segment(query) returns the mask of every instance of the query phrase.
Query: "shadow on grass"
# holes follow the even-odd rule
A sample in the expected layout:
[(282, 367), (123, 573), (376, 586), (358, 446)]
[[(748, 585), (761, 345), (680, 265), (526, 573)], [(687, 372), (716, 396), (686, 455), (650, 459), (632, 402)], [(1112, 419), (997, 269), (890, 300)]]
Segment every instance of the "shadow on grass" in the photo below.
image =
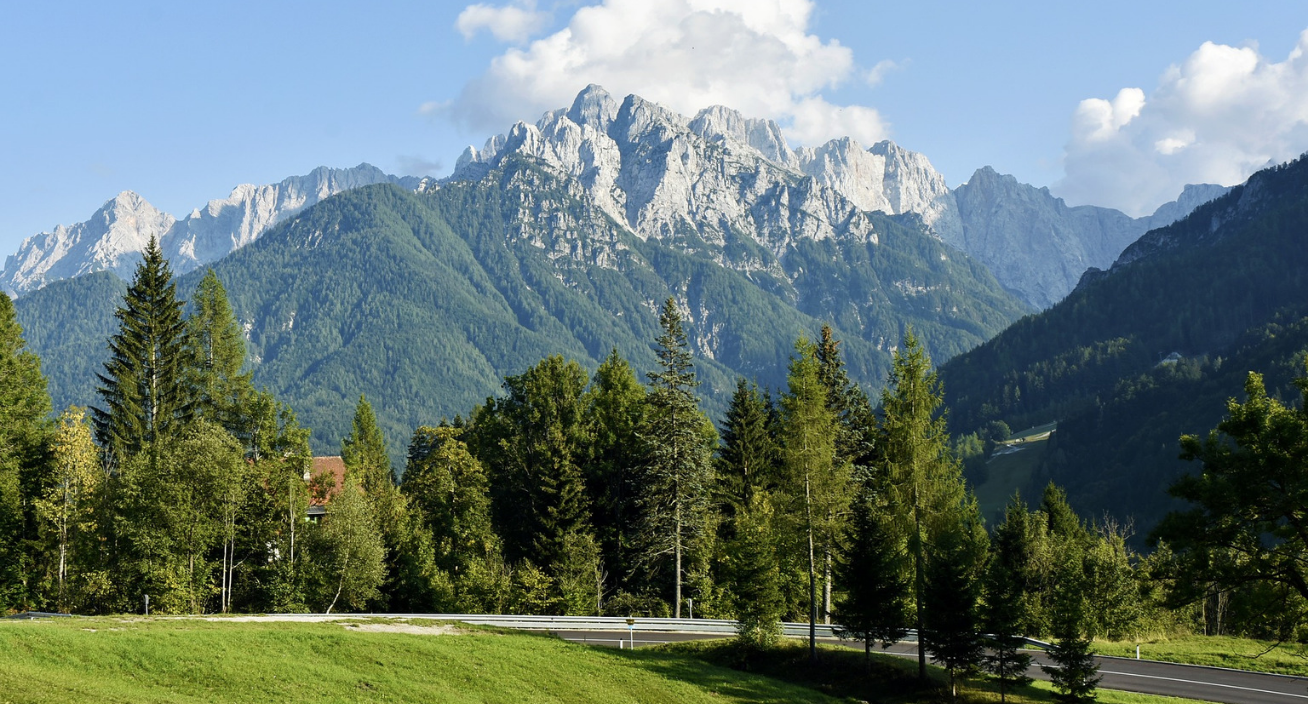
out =
[[(731, 639), (680, 643), (620, 653), (624, 658), (662, 676), (748, 699), (779, 695), (780, 691), (767, 689), (766, 682), (784, 683), (841, 700), (895, 704), (951, 702), (946, 671), (934, 666), (928, 666), (928, 683), (918, 680), (916, 660), (873, 651), (870, 657), (856, 650), (833, 646), (819, 646), (817, 664), (810, 664), (806, 643), (786, 640), (767, 650), (744, 650)], [(960, 683), (959, 702), (1000, 702), (998, 683), (988, 678), (974, 678)], [(1049, 692), (1029, 686), (1009, 689), (1006, 700), (1014, 704), (1044, 704), (1053, 700)], [(742, 679), (731, 673), (746, 672), (759, 677)]]

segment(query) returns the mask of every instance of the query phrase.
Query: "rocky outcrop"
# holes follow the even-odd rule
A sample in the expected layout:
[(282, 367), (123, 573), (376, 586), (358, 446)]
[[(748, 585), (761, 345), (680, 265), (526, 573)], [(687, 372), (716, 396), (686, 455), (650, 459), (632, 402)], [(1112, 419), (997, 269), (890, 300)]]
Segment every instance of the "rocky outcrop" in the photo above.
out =
[(987, 167), (977, 170), (969, 181), (952, 191), (961, 221), (961, 239), (949, 242), (985, 264), (1000, 282), (1036, 308), (1048, 308), (1066, 296), (1088, 270), (1108, 268), (1127, 247), (1149, 231), (1169, 224), (1230, 189), (1211, 185), (1187, 186), (1179, 200), (1163, 205), (1152, 215), (1134, 219), (1117, 210), (1092, 206), (1067, 206), (1063, 200), (1052, 195), (1047, 188), (1035, 188)]

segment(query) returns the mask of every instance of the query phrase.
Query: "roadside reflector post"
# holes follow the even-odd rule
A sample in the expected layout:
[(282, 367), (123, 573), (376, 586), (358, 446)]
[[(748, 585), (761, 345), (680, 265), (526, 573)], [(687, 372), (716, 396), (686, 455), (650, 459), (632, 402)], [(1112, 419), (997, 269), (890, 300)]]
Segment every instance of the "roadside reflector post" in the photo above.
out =
[(1136, 659), (1139, 660), (1141, 659), (1141, 647), (1138, 643), (1136, 649)]

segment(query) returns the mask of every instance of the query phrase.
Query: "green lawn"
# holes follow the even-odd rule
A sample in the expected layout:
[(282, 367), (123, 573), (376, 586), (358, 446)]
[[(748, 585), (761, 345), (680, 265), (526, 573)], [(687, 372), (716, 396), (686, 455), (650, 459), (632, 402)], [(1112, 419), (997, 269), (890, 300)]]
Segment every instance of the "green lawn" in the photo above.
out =
[[(453, 629), (422, 621), (286, 622), (123, 617), (0, 622), (0, 704), (27, 702), (457, 702), (800, 702), (823, 703), (869, 701), (897, 704), (948, 701), (943, 672), (932, 667), (933, 684), (924, 688), (917, 683), (912, 660), (876, 654), (869, 672), (861, 651), (824, 646), (818, 667), (808, 666), (804, 644), (793, 640), (745, 660), (729, 641), (710, 641), (626, 651), (570, 643), (545, 635), (469, 627)], [(990, 681), (968, 682), (963, 689), (966, 702), (998, 702), (998, 691)], [(1166, 698), (1102, 691), (1099, 699), (1106, 704), (1169, 704)], [(1008, 695), (1015, 704), (1046, 704), (1052, 701), (1047, 685), (1039, 684)]]
[(300, 623), (78, 618), (64, 620), (0, 621), (0, 702), (377, 702), (833, 702), (812, 689), (675, 655), (651, 653), (632, 658), (629, 653), (568, 643), (549, 636), (475, 630), (456, 635), (367, 632), (338, 623)]
[[(1027, 488), (1047, 449), (1050, 433), (1056, 429), (1056, 422), (1044, 425), (1032, 427), (1018, 433), (996, 450), (986, 467), (988, 476), (985, 482), (974, 489), (982, 515), (988, 523), (994, 524), (1002, 519), (1002, 513), (1016, 490)], [(1038, 500), (1038, 496), (1026, 496), (1027, 501)]]
[[(1308, 676), (1308, 645), (1287, 642), (1272, 649), (1273, 642), (1223, 636), (1187, 636), (1177, 638), (1153, 640), (1141, 642), (1141, 657), (1147, 659), (1294, 675)], [(1125, 657), (1135, 657), (1136, 641), (1118, 642), (1096, 641), (1093, 646), (1096, 653)]]

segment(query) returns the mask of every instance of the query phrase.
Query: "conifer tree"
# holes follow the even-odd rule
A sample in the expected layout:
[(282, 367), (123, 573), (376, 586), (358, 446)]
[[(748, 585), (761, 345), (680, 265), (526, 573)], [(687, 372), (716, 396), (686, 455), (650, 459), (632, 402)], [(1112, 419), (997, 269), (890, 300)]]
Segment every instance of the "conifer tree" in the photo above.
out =
[(586, 372), (575, 362), (554, 354), (517, 376), (505, 377), (505, 397), (491, 400), (477, 412), (469, 445), (489, 473), (496, 532), (503, 538), (506, 557), (513, 562), (529, 559), (546, 572), (563, 554), (566, 535), (578, 531), (590, 531), (590, 515), (582, 466), (590, 443), (582, 399), (587, 381)]
[(642, 436), (646, 456), (639, 487), (639, 504), (642, 512), (641, 535), (645, 562), (652, 565), (671, 558), (674, 584), (673, 616), (680, 619), (683, 587), (689, 567), (688, 554), (707, 538), (712, 480), (711, 447), (716, 441), (712, 427), (699, 408), (693, 389), (698, 385), (680, 315), (673, 298), (668, 298), (660, 315), (661, 334), (657, 340), (657, 352), (661, 369), (648, 374), (651, 389), (647, 400), (648, 413)]
[(1022, 628), (1029, 622), (1026, 593), (1035, 586), (1033, 558), (1030, 542), (1030, 515), (1019, 495), (1015, 495), (1006, 510), (1004, 521), (995, 531), (992, 543), (992, 553), (986, 572), (984, 591), (983, 625), (991, 637), (988, 644), (990, 653), (986, 658), (986, 669), (998, 679), (1002, 702), (1006, 701), (1007, 691), (1013, 687), (1027, 684), (1032, 680), (1027, 674), (1032, 657), (1020, 651), (1024, 643)]
[(639, 434), (646, 415), (646, 389), (626, 360), (614, 348), (596, 370), (590, 387), (583, 397), (587, 433), (592, 439), (585, 471), (589, 494), (592, 498), (592, 518), (604, 565), (612, 578), (621, 581), (630, 573), (634, 526), (637, 515), (632, 487), (643, 459)]
[(827, 390), (822, 383), (815, 345), (801, 337), (796, 344), (796, 354), (791, 360), (788, 378), (788, 393), (782, 398), (781, 453), (789, 490), (797, 505), (795, 511), (806, 544), (809, 587), (810, 657), (816, 659), (816, 623), (818, 616), (817, 582), (819, 573), (824, 570), (822, 557), (836, 551), (839, 526), (837, 519), (847, 508), (849, 480), (848, 464), (838, 464), (835, 455), (835, 421), (827, 405)]
[(472, 561), (488, 559), (497, 549), (497, 539), (492, 530), (487, 477), (481, 463), (473, 457), (462, 440), (463, 430), (449, 426), (431, 427), (424, 426), (415, 430), (409, 449), (408, 460), (401, 489), (421, 514), (434, 542), (438, 567), (455, 576), (465, 573)]
[[(821, 338), (816, 347), (816, 356), (819, 366), (819, 376), (827, 395), (827, 406), (834, 420), (835, 443), (834, 465), (844, 477), (852, 477), (860, 466), (865, 467), (873, 460), (872, 454), (875, 430), (875, 416), (865, 392), (849, 379), (839, 341), (835, 337), (830, 325), (824, 324), (821, 330)], [(834, 541), (823, 553), (823, 583), (822, 612), (826, 623), (831, 623), (834, 557)], [(842, 511), (828, 517), (834, 535), (842, 535), (848, 520), (848, 514)], [(844, 495), (841, 503), (847, 505), (852, 499), (856, 489), (851, 479), (835, 489)]]
[(36, 535), (37, 522), (29, 499), (39, 495), (45, 482), (42, 476), (47, 464), (44, 454), (49, 432), (47, 418), (52, 407), (38, 356), (25, 349), (26, 344), (11, 301), (6, 294), (0, 293), (0, 609), (27, 607), (32, 597), (26, 586), (33, 582), (30, 574), (35, 562), (31, 549)]
[(926, 557), (923, 599), (923, 628), (920, 639), (934, 660), (943, 665), (950, 675), (951, 697), (957, 699), (957, 679), (974, 674), (982, 663), (984, 654), (983, 640), (979, 631), (980, 622), (979, 603), (982, 569), (986, 553), (985, 536), (975, 504), (973, 500), (960, 508), (960, 514), (935, 533)]
[(755, 493), (775, 487), (778, 450), (772, 431), (769, 405), (757, 385), (739, 378), (721, 429), (721, 444), (716, 462), (716, 474), (720, 506), (724, 520), (729, 521), (735, 513), (749, 505)]
[[(897, 510), (897, 519), (904, 525), (910, 555), (916, 627), (920, 633), (923, 627), (926, 553), (933, 531), (941, 521), (948, 523), (965, 500), (965, 488), (959, 467), (949, 450), (949, 440), (943, 415), (936, 415), (942, 400), (942, 390), (929, 358), (916, 336), (910, 330), (905, 334), (904, 349), (895, 353), (889, 378), (881, 400), (883, 419), (880, 426), (878, 454)], [(919, 679), (926, 680), (926, 644), (919, 638), (918, 656)]]
[(762, 491), (751, 494), (748, 504), (741, 506), (733, 517), (734, 528), (725, 553), (725, 583), (737, 621), (737, 633), (739, 641), (751, 648), (764, 648), (776, 642), (781, 634), (780, 622), (784, 605), (774, 528), (775, 519), (771, 502), (766, 492)]
[(864, 641), (869, 667), (871, 644), (878, 640), (884, 648), (903, 638), (908, 631), (910, 586), (907, 560), (901, 532), (893, 520), (893, 509), (881, 475), (863, 471), (852, 507), (845, 550), (841, 552), (836, 564), (836, 577), (844, 586), (844, 593), (836, 602), (834, 615), (843, 635)]
[(147, 447), (157, 450), (177, 435), (193, 415), (193, 401), (189, 382), (186, 325), (170, 268), (153, 237), (145, 251), (123, 300), (115, 314), (120, 328), (109, 340), (110, 357), (103, 374), (98, 374), (101, 406), (92, 409), (97, 438), (111, 465), (118, 466)]
[(233, 313), (224, 287), (213, 270), (209, 269), (198, 285), (190, 302), (191, 311), (187, 321), (188, 342), (192, 359), (188, 367), (193, 377), (189, 382), (194, 389), (196, 414), (220, 425), (248, 445), (253, 432), (248, 411), (254, 392), (251, 372), (244, 370), (246, 349), (240, 326)]
[(1053, 697), (1061, 704), (1088, 704), (1096, 700), (1095, 691), (1099, 682), (1098, 667), (1090, 650), (1090, 640), (1084, 633), (1085, 613), (1083, 576), (1080, 556), (1069, 556), (1060, 565), (1053, 609), (1053, 634), (1055, 642), (1048, 652), (1054, 666), (1042, 666), (1057, 691)]
[(378, 424), (371, 405), (361, 394), (353, 419), (351, 433), (342, 440), (341, 455), (348, 471), (356, 476), (365, 495), (371, 497), (389, 496), (395, 486), (395, 479), (383, 434)]

